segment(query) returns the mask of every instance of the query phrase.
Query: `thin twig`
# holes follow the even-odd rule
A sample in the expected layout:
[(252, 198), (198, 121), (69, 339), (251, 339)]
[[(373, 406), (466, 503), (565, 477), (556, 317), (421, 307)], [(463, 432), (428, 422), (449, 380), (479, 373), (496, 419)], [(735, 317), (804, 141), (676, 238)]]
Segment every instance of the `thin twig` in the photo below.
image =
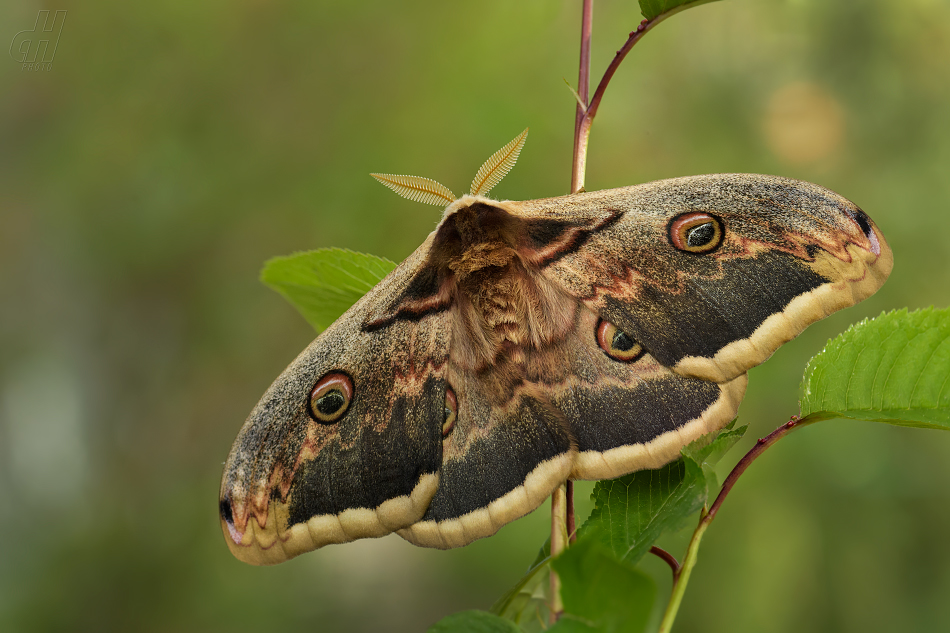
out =
[[(667, 18), (685, 9), (710, 2), (715, 0), (695, 0), (647, 20), (643, 20), (634, 32), (630, 33), (627, 41), (615, 55), (598, 85), (594, 95), (590, 99), (590, 56), (593, 9), (593, 0), (583, 0), (582, 7), (581, 42), (577, 91), (572, 91), (577, 100), (575, 120), (571, 184), (571, 193), (583, 192), (585, 183), (587, 151), (591, 126), (607, 87), (620, 64), (632, 48), (648, 31)], [(575, 522), (573, 502), (573, 482), (569, 479), (564, 486), (560, 486), (552, 496), (551, 559), (555, 557), (575, 539)], [(685, 581), (695, 560), (696, 552), (692, 540), (684, 564), (680, 565), (672, 555), (655, 546), (650, 551), (666, 561), (673, 571), (674, 593), (662, 625), (671, 625), (685, 586)], [(560, 597), (560, 581), (552, 568), (551, 575), (551, 623), (557, 622), (563, 608)], [(711, 514), (703, 513), (703, 520), (708, 516), (711, 521), (726, 491), (724, 486), (724, 490), (717, 499)], [(698, 540), (708, 524), (701, 521), (693, 538), (698, 548)], [(676, 592), (678, 587), (682, 587), (677, 598)], [(734, 482), (727, 480), (730, 489)], [(564, 510), (559, 509), (563, 502)]]
[[(607, 87), (620, 64), (636, 43), (659, 23), (672, 16), (687, 9), (714, 1), (715, 0), (694, 0), (650, 19), (643, 20), (636, 29), (630, 33), (627, 40), (611, 61), (588, 104), (586, 110), (582, 115), (578, 114), (575, 125), (574, 162), (575, 168), (572, 177), (572, 194), (584, 190), (587, 147), (592, 124)], [(586, 98), (586, 93), (580, 92), (581, 96)]]
[[(566, 495), (566, 486), (562, 484), (556, 488), (551, 497), (551, 524), (550, 557), (552, 561), (566, 549), (568, 540), (565, 517)], [(550, 623), (554, 625), (563, 613), (563, 605), (560, 595), (560, 579), (552, 568), (550, 575)]]
[(589, 117), (590, 55), (592, 28), (593, 0), (584, 0), (582, 10), (581, 44), (577, 96), (579, 101), (576, 108), (571, 183), (571, 192), (576, 193), (582, 189), (585, 178), (587, 147), (589, 133), (584, 134), (585, 124)]
[(573, 480), (568, 479), (566, 483), (566, 526), (568, 537), (568, 544), (573, 544), (576, 539), (576, 524), (574, 508), (574, 484)]
[(653, 20), (643, 19), (635, 31), (630, 32), (628, 39), (614, 57), (603, 75), (587, 108), (587, 118), (592, 120), (596, 114), (608, 85), (619, 66), (636, 43), (650, 30), (666, 16), (659, 16)]
[[(573, 481), (567, 480), (564, 486), (559, 486), (552, 496), (551, 535), (551, 558), (553, 559), (576, 539), (576, 531), (573, 498)], [(586, 105), (589, 93), (590, 42), (592, 24), (593, 0), (583, 0), (579, 80), (578, 90), (575, 94), (578, 100), (575, 122), (575, 144), (577, 143), (580, 122), (586, 115)], [(551, 624), (557, 621), (563, 610), (560, 594), (560, 581), (553, 568), (550, 575), (551, 609)], [(584, 165), (577, 162), (580, 155), (575, 145), (574, 159), (572, 163), (572, 191), (575, 174), (583, 173)]]
[(793, 415), (789, 421), (776, 429), (764, 438), (760, 438), (749, 452), (742, 457), (724, 481), (718, 495), (706, 514), (701, 519), (708, 524), (712, 521), (727, 496), (739, 478), (757, 457), (761, 455), (767, 448), (796, 428), (810, 424), (818, 420), (803, 419)]
[(739, 478), (753, 462), (769, 447), (793, 430), (816, 422), (824, 418), (800, 418), (793, 416), (790, 420), (756, 443), (739, 461), (724, 481), (719, 493), (711, 507), (702, 511), (699, 523), (691, 539), (678, 576), (674, 581), (673, 590), (659, 629), (659, 633), (669, 633), (675, 619), (691, 573), (697, 559), (699, 546), (704, 533), (711, 523), (725, 499)]
[(661, 559), (669, 565), (672, 571), (674, 584), (677, 580), (681, 571), (681, 567), (675, 557), (668, 552), (657, 546), (651, 546), (650, 552)]

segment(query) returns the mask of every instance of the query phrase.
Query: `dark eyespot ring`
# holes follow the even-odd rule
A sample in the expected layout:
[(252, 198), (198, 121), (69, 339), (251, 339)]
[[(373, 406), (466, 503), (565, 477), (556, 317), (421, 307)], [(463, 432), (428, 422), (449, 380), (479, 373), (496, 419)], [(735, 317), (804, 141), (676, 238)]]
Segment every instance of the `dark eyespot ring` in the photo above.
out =
[(312, 418), (319, 423), (328, 424), (335, 423), (347, 411), (353, 396), (353, 386), (351, 378), (342, 372), (331, 372), (319, 380), (311, 391), (309, 402), (309, 412)]
[(632, 362), (640, 358), (644, 353), (643, 347), (627, 334), (608, 321), (601, 320), (596, 329), (596, 337), (598, 345), (609, 357), (622, 362)]
[(716, 217), (705, 213), (695, 212), (679, 215), (671, 221), (668, 230), (670, 239), (674, 247), (683, 251), (695, 253), (709, 253), (722, 243), (724, 233), (721, 221)]
[(451, 434), (454, 429), (457, 418), (457, 399), (451, 387), (446, 388), (444, 411), (444, 416), (442, 428), (442, 434), (443, 438), (447, 438)]

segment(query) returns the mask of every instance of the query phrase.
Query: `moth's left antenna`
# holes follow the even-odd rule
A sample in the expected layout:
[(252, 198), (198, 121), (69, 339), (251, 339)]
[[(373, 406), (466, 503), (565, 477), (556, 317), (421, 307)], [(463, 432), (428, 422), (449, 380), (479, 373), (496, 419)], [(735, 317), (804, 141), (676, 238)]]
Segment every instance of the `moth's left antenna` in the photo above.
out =
[(454, 193), (445, 186), (431, 179), (415, 176), (371, 173), (371, 176), (401, 196), (413, 201), (440, 206), (446, 206), (456, 200)]

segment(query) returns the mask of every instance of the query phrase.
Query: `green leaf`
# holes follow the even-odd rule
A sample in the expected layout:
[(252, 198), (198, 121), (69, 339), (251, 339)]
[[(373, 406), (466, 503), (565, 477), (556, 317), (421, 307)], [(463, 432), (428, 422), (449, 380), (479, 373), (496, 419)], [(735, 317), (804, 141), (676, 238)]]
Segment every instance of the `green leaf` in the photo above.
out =
[(545, 630), (548, 633), (599, 633), (603, 630), (594, 625), (574, 618), (570, 614), (565, 617), (562, 617), (555, 625)]
[(701, 509), (717, 486), (713, 467), (718, 460), (744, 433), (747, 427), (734, 428), (734, 420), (721, 432), (708, 434), (683, 449), (683, 457), (659, 469), (638, 471), (617, 479), (601, 481), (595, 485), (592, 495), (595, 507), (590, 516), (581, 529), (582, 534), (595, 530), (600, 540), (619, 558), (633, 564), (646, 553), (661, 534), (679, 530), (690, 516)]
[(286, 298), (319, 333), (328, 327), (367, 292), (397, 266), (394, 262), (371, 255), (335, 248), (330, 248), (292, 254), (294, 255), (273, 258), (266, 262), (261, 274), (261, 280)]
[(468, 610), (447, 616), (429, 628), (427, 633), (521, 633), (522, 629), (512, 622), (490, 613), (478, 610)]
[(659, 469), (638, 471), (617, 479), (601, 481), (595, 485), (592, 496), (595, 506), (581, 530), (582, 535), (595, 529), (600, 539), (620, 559), (633, 563), (640, 559), (662, 533), (680, 529), (687, 517), (701, 509), (707, 497), (706, 482), (702, 467), (691, 458), (682, 458)]
[(547, 591), (550, 575), (550, 539), (542, 548), (526, 574), (492, 606), (491, 612), (519, 624), (546, 622), (548, 615), (548, 600)]
[(564, 607), (564, 614), (557, 624), (548, 631), (560, 633), (573, 633), (577, 631), (594, 631), (606, 633), (640, 633), (646, 629), (656, 594), (656, 586), (650, 578), (631, 564), (615, 558), (593, 538), (580, 538), (552, 563), (561, 581), (561, 596)]
[(711, 2), (716, 0), (639, 0), (639, 4), (643, 16), (648, 20), (652, 20), (663, 14), (672, 14), (672, 12), (676, 12)]
[(817, 419), (840, 417), (884, 422), (897, 425), (927, 428), (950, 429), (950, 309), (938, 310), (930, 308), (909, 313), (905, 310), (895, 311), (854, 325), (830, 342), (807, 365), (801, 389), (801, 415)]
[[(718, 490), (719, 486), (715, 471), (715, 466), (725, 454), (730, 449), (738, 442), (745, 433), (749, 426), (745, 425), (735, 428), (736, 419), (734, 419), (716, 435), (708, 434), (700, 438), (682, 449), (682, 454), (694, 460), (697, 464), (701, 465), (706, 479), (707, 489), (707, 495), (715, 494)], [(708, 438), (714, 438), (711, 442)]]

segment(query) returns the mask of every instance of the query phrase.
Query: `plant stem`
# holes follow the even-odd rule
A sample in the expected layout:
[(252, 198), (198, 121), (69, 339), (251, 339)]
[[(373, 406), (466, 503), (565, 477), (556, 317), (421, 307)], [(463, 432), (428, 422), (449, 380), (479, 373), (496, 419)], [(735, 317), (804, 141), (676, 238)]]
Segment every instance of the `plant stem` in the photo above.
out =
[[(592, 98), (590, 98), (590, 56), (593, 10), (593, 0), (582, 0), (581, 39), (577, 95), (578, 103), (576, 107), (572, 164), (571, 193), (577, 193), (584, 190), (587, 153), (591, 126), (607, 86), (620, 64), (635, 44), (652, 28), (667, 18), (685, 9), (714, 1), (710, 0), (694, 0), (640, 23), (636, 30), (630, 33), (627, 41), (614, 57), (603, 76)], [(551, 560), (555, 559), (575, 538), (575, 521), (573, 503), (573, 482), (569, 480), (553, 493), (551, 499)], [(688, 558), (681, 567), (672, 556), (658, 548), (653, 548), (661, 552), (660, 556), (670, 564), (674, 575), (674, 595), (677, 585), (683, 584), (670, 619), (671, 624), (686, 584), (685, 579), (695, 561), (695, 551), (687, 569)], [(550, 576), (551, 606), (550, 620), (553, 625), (564, 611), (560, 596), (560, 580), (552, 568)], [(698, 548), (698, 539), (694, 536)]]
[[(589, 93), (590, 49), (592, 26), (593, 0), (583, 0), (582, 11), (580, 58), (578, 88), (578, 99), (583, 103), (578, 103), (575, 119), (575, 145), (572, 166), (572, 183), (571, 192), (575, 191), (574, 183), (579, 174), (582, 182), (585, 168), (586, 150), (586, 138), (583, 152), (579, 151), (577, 145), (579, 137), (580, 124), (586, 113), (586, 105)], [(576, 537), (576, 531), (573, 498), (573, 482), (569, 479), (558, 488), (551, 497), (551, 559), (556, 558)], [(550, 574), (550, 583), (551, 603), (550, 620), (553, 625), (564, 611), (560, 595), (560, 580), (552, 567)]]
[(566, 483), (566, 527), (568, 538), (568, 544), (572, 544), (576, 539), (576, 527), (573, 496), (574, 490), (574, 485), (573, 480), (568, 479)]
[[(551, 497), (551, 524), (550, 555), (551, 561), (562, 553), (567, 546), (568, 536), (565, 518), (566, 498), (566, 484), (561, 484), (554, 492)], [(550, 575), (550, 623), (554, 624), (563, 612), (563, 605), (560, 595), (560, 582), (559, 578), (552, 568)]]
[(658, 633), (669, 633), (674, 622), (692, 570), (697, 560), (699, 546), (704, 533), (714, 519), (725, 499), (739, 478), (751, 464), (758, 457), (769, 447), (793, 430), (820, 420), (822, 418), (800, 418), (793, 416), (788, 422), (779, 427), (767, 436), (758, 440), (754, 446), (739, 461), (725, 480), (713, 504), (708, 509), (704, 508), (697, 526), (691, 539), (678, 576), (674, 575), (674, 583), (672, 593), (662, 620)]
[(693, 568), (697, 559), (699, 547), (703, 534), (710, 524), (704, 520), (708, 516), (704, 510), (699, 523), (691, 539), (679, 574), (674, 581), (672, 592), (662, 621), (657, 633), (669, 633), (675, 619)]
[(590, 52), (592, 28), (593, 0), (583, 0), (582, 13), (580, 58), (577, 95), (580, 101), (576, 106), (571, 184), (571, 193), (577, 193), (582, 189), (585, 180), (587, 147), (589, 136), (589, 124), (587, 127), (588, 133), (583, 133), (584, 125), (588, 112), (590, 77)]
[[(579, 105), (575, 126), (574, 156), (571, 193), (576, 193), (584, 189), (587, 151), (591, 126), (608, 85), (619, 66), (634, 45), (648, 32), (661, 22), (681, 11), (714, 1), (715, 0), (694, 0), (649, 19), (643, 20), (635, 31), (630, 32), (628, 39), (611, 61), (589, 102), (587, 101), (588, 87), (580, 81), (578, 93), (587, 105), (582, 117), (580, 113), (581, 109)], [(583, 54), (581, 72), (584, 73)], [(585, 74), (589, 78), (589, 66)], [(585, 0), (585, 10), (589, 1)], [(589, 32), (587, 42), (589, 52)]]
[[(575, 185), (578, 178), (583, 182), (586, 165), (586, 137), (584, 140), (585, 146), (582, 153), (578, 148), (579, 138), (579, 131), (587, 110), (586, 105), (589, 97), (590, 55), (593, 9), (593, 0), (583, 0), (582, 7), (580, 54), (577, 96), (580, 102), (576, 105), (574, 140), (574, 150), (572, 162), (572, 171), (571, 192), (576, 192)], [(573, 498), (573, 482), (568, 479), (566, 491), (566, 503), (568, 543), (573, 543), (576, 538), (576, 533)]]
[(674, 583), (676, 582), (682, 570), (681, 566), (676, 559), (668, 552), (657, 546), (652, 546), (650, 552), (664, 561), (670, 566), (673, 576)]
[(793, 430), (818, 421), (818, 419), (804, 418), (793, 416), (789, 421), (776, 429), (764, 438), (760, 438), (753, 447), (736, 465), (724, 481), (717, 497), (707, 513), (700, 519), (707, 523), (711, 522), (714, 518), (729, 492), (730, 492), (738, 479), (758, 456), (773, 444)]

